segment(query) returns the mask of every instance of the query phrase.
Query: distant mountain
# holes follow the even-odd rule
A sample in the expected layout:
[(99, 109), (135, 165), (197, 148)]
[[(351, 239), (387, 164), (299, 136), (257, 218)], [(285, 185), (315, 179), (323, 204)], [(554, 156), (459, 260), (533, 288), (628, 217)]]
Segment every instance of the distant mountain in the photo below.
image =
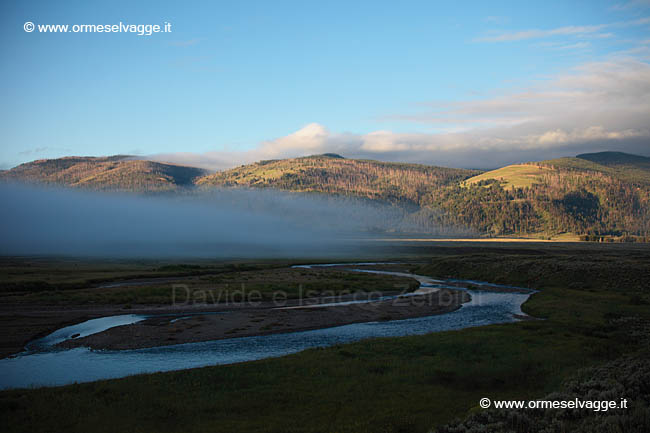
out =
[[(275, 188), (293, 191), (348, 195), (410, 206), (411, 222), (423, 227), (451, 226), (469, 228), (479, 233), (493, 235), (556, 235), (561, 233), (614, 235), (619, 236), (629, 234), (650, 235), (650, 172), (645, 165), (645, 157), (616, 153), (582, 155), (582, 158), (566, 158), (513, 165), (486, 172), (419, 165), (344, 159), (337, 156), (323, 155), (282, 160), (263, 161), (206, 176), (197, 180), (197, 184), (205, 186)], [(605, 165), (590, 160), (603, 161)]]
[(196, 178), (205, 175), (206, 171), (198, 168), (174, 165), (150, 161), (132, 159), (128, 156), (121, 155), (106, 157), (67, 157), (55, 159), (38, 160), (20, 165), (12, 169), (0, 173), (0, 179), (12, 181), (52, 184), (73, 187), (81, 187), (99, 190), (144, 192), (169, 191), (182, 187), (192, 187)]
[(408, 203), (420, 206), (427, 196), (444, 186), (456, 183), (481, 172), (476, 170), (456, 169), (415, 164), (395, 163), (364, 160), (346, 159), (335, 153), (290, 159), (262, 161), (205, 176), (197, 180), (197, 185), (231, 187), (236, 186), (274, 188), (292, 191), (350, 195), (394, 203)]
[(482, 231), (497, 233), (544, 233), (555, 234), (565, 232), (585, 234), (600, 234), (623, 235), (627, 234), (648, 235), (650, 231), (650, 166), (646, 164), (650, 158), (616, 152), (604, 152), (508, 166), (478, 175), (461, 183), (468, 190), (456, 198), (457, 206), (472, 208), (464, 211), (465, 223)]
[(576, 158), (587, 160), (601, 165), (613, 167), (632, 167), (646, 170), (650, 170), (650, 157), (648, 157), (618, 152), (606, 151), (608, 152), (588, 153), (577, 155)]
[(586, 175), (604, 175), (629, 182), (650, 185), (650, 158), (642, 156), (616, 152), (601, 152), (599, 153), (582, 154), (575, 157), (568, 157), (529, 163), (511, 165), (483, 173), (467, 180), (465, 184), (473, 184), (483, 181), (498, 180), (505, 189), (528, 187), (543, 182), (545, 176), (561, 171), (565, 172), (582, 173)]
[(0, 179), (19, 181), (41, 182), (102, 190), (137, 191), (174, 191), (195, 186), (202, 188), (224, 187), (272, 188), (298, 192), (350, 196), (395, 205), (408, 214), (408, 222), (424, 230), (434, 231), (440, 227), (463, 227), (484, 235), (536, 235), (548, 236), (566, 233), (586, 235), (650, 236), (650, 158), (616, 152), (604, 152), (507, 166), (489, 172), (424, 165), (348, 159), (334, 153), (298, 158), (262, 161), (215, 173), (207, 173), (201, 169), (133, 159), (123, 156), (94, 158), (88, 157), (74, 157), (30, 162), (0, 173)]

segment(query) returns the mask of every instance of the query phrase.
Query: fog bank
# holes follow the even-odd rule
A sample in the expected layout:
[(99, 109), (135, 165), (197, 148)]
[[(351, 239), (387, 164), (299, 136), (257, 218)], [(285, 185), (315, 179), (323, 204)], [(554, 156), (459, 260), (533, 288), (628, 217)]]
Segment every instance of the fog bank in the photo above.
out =
[(386, 233), (407, 228), (403, 209), (350, 199), (262, 190), (223, 189), (164, 196), (149, 196), (91, 192), (81, 190), (0, 184), (0, 198), (2, 202), (0, 255), (41, 254), (129, 257), (292, 257), (352, 253), (359, 247), (358, 238), (374, 233)]

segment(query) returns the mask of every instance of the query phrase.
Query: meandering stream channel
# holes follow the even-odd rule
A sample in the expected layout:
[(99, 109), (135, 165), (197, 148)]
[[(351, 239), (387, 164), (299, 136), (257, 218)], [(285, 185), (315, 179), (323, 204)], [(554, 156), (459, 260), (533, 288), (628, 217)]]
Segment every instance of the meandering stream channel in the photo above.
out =
[[(100, 318), (60, 329), (53, 333), (28, 345), (25, 351), (14, 357), (0, 360), (0, 389), (63, 385), (73, 383), (123, 377), (134, 374), (178, 370), (212, 365), (227, 364), (281, 356), (316, 347), (323, 347), (353, 342), (368, 338), (416, 335), (520, 320), (517, 316), (522, 315), (521, 306), (533, 292), (524, 288), (519, 292), (500, 292), (468, 290), (472, 298), (470, 302), (463, 304), (461, 308), (451, 313), (408, 319), (377, 322), (358, 323), (314, 330), (219, 340), (142, 349), (117, 351), (93, 350), (86, 348), (63, 349), (54, 346), (67, 339), (100, 332), (115, 326), (131, 324), (149, 317), (142, 315), (125, 315)], [(358, 271), (409, 276), (419, 280), (423, 292), (434, 290), (439, 287), (448, 287), (449, 282), (412, 274), (364, 269)], [(453, 280), (455, 290), (461, 288), (463, 280)], [(504, 286), (490, 285), (496, 289)], [(478, 283), (472, 280), (465, 283)]]

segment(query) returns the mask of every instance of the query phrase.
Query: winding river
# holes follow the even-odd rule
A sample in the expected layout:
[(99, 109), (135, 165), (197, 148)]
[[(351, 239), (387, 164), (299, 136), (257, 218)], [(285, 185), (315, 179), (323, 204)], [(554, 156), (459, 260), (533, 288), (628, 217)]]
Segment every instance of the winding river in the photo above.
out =
[[(517, 321), (517, 315), (522, 315), (521, 306), (531, 294), (531, 290), (521, 289), (520, 293), (467, 290), (473, 299), (454, 312), (439, 315), (392, 321), (359, 323), (315, 330), (228, 339), (124, 351), (92, 350), (87, 348), (61, 349), (53, 346), (66, 339), (93, 334), (113, 327), (137, 322), (148, 317), (140, 315), (123, 315), (96, 319), (61, 329), (28, 345), (25, 351), (14, 357), (0, 360), (0, 389), (51, 386), (129, 376), (134, 374), (178, 370), (212, 365), (227, 364), (281, 356), (316, 347), (323, 347), (353, 342), (368, 338), (405, 336)], [(412, 274), (365, 270), (358, 271), (409, 276), (418, 279), (424, 292), (448, 286), (445, 281)], [(453, 280), (454, 288), (458, 289), (463, 280)], [(481, 283), (474, 280), (465, 283)], [(497, 289), (499, 285), (490, 285)]]

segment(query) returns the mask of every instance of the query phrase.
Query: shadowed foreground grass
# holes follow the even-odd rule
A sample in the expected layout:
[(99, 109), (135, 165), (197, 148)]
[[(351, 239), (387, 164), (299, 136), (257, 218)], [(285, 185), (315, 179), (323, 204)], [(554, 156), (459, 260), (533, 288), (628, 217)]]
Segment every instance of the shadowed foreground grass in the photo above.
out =
[[(95, 260), (16, 258), (0, 257), (0, 303), (63, 305), (170, 304), (174, 302), (203, 303), (235, 302), (242, 299), (272, 300), (278, 291), (283, 291), (288, 300), (304, 296), (315, 296), (319, 293), (325, 292), (332, 295), (368, 291), (389, 291), (416, 290), (420, 285), (414, 279), (395, 276), (367, 274), (331, 269), (290, 269), (292, 262), (278, 260), (259, 263), (237, 262), (215, 262), (201, 259), (184, 265), (152, 260), (131, 263), (125, 260), (110, 262)], [(129, 279), (145, 280), (134, 286), (110, 286)], [(174, 288), (175, 284), (181, 284), (182, 288)]]
[[(402, 338), (368, 340), (348, 345), (311, 350), (285, 357), (227, 366), (210, 367), (185, 371), (134, 376), (129, 378), (54, 388), (0, 392), (1, 430), (6, 431), (66, 431), (73, 432), (132, 431), (224, 431), (251, 432), (256, 431), (423, 432), (478, 411), (478, 399), (527, 399), (541, 397), (559, 388), (562, 382), (584, 367), (616, 359), (639, 349), (638, 341), (631, 334), (622, 317), (650, 318), (650, 311), (642, 285), (628, 284), (623, 291), (599, 286), (591, 278), (589, 287), (566, 289), (539, 282), (544, 289), (525, 304), (524, 311), (546, 319)], [(573, 272), (570, 262), (563, 268), (561, 260), (554, 263), (555, 271), (548, 279), (553, 284), (565, 270)], [(640, 276), (647, 267), (645, 256), (625, 263), (636, 263)], [(518, 261), (530, 258), (508, 257), (514, 273)], [(502, 270), (507, 268), (502, 260), (497, 264)], [(483, 265), (486, 275), (490, 272), (488, 263)]]

